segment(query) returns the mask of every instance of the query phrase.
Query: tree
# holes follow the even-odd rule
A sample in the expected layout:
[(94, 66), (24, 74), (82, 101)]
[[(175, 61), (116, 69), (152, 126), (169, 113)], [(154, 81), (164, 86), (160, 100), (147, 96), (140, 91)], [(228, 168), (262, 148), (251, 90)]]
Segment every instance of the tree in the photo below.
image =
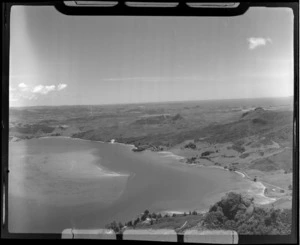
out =
[[(291, 234), (292, 218), (292, 209), (277, 209), (273, 208), (269, 209), (257, 206), (254, 205), (254, 198), (249, 198), (240, 194), (232, 192), (230, 192), (220, 200), (210, 207), (209, 211), (205, 214), (201, 222), (201, 227), (208, 229), (224, 229), (235, 230), (238, 234), (267, 235), (286, 235)], [(105, 227), (109, 229), (113, 229), (117, 233), (122, 232), (123, 225), (114, 221)], [(140, 221), (139, 217), (133, 222), (133, 226), (136, 226)], [(190, 216), (197, 214), (195, 209), (193, 212), (189, 211)], [(128, 221), (126, 226), (132, 226), (132, 221)], [(150, 219), (150, 224), (153, 224), (155, 220)], [(161, 217), (161, 214), (157, 214), (156, 217)], [(170, 217), (167, 213), (165, 217)], [(173, 217), (177, 216), (173, 213)], [(143, 215), (146, 217), (145, 212)]]
[(224, 215), (223, 213), (218, 211), (219, 212), (209, 212), (205, 215), (204, 220), (205, 227), (211, 229), (223, 228), (224, 220)]
[(114, 221), (105, 227), (108, 229), (111, 229), (115, 231), (116, 233), (120, 232), (120, 229), (116, 221)]
[(144, 213), (141, 217), (141, 221), (145, 221), (147, 217), (148, 216)]
[(196, 145), (193, 143), (191, 142), (187, 144), (183, 147), (187, 148), (194, 149), (192, 150), (196, 149)]
[(140, 219), (138, 218), (134, 221), (133, 225), (136, 226), (140, 221)]
[(210, 155), (210, 153), (213, 153), (210, 151), (206, 151), (201, 154), (202, 157)]
[(198, 159), (195, 157), (190, 157), (192, 158), (187, 158), (187, 161), (186, 162), (191, 164), (192, 163), (196, 163), (194, 162)]

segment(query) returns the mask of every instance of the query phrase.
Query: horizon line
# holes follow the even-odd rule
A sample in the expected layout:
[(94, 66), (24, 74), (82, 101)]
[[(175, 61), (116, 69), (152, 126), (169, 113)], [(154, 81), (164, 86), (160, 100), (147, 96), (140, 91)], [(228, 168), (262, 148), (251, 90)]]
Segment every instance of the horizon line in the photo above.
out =
[(69, 104), (55, 105), (39, 105), (19, 106), (9, 106), (9, 109), (17, 108), (21, 108), (46, 107), (62, 107), (81, 106), (103, 106), (122, 105), (129, 105), (148, 104), (157, 104), (176, 103), (192, 102), (209, 101), (216, 101), (231, 100), (235, 100), (264, 99), (274, 99), (287, 98), (294, 97), (294, 95), (289, 95), (291, 96), (270, 97), (256, 97), (240, 98), (220, 99), (212, 99), (188, 100), (168, 101), (161, 101), (153, 102), (155, 101), (143, 102), (137, 102), (123, 103), (119, 103), (99, 104), (73, 104), (67, 105)]

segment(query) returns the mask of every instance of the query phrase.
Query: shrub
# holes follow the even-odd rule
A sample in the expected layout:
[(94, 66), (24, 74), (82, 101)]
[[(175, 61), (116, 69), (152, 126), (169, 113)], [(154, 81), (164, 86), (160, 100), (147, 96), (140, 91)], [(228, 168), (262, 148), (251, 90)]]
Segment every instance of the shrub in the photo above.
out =
[(138, 218), (134, 221), (133, 226), (136, 226), (140, 221), (140, 219)]
[(141, 217), (141, 221), (145, 221), (147, 217), (148, 216), (144, 213)]
[[(107, 229), (111, 229), (115, 231), (117, 233), (119, 233), (123, 227), (122, 223), (117, 224), (116, 220), (115, 222), (114, 220), (113, 222), (107, 225), (106, 226)], [(121, 225), (122, 227), (119, 226)]]
[(201, 154), (202, 157), (210, 155), (210, 154), (214, 152), (211, 151), (206, 151)]
[(195, 144), (191, 142), (187, 144), (183, 147), (185, 148), (188, 148), (193, 149), (193, 150), (197, 148)]
[(227, 169), (229, 169), (229, 171), (236, 171), (237, 169), (237, 167), (235, 166), (231, 166)]
[(195, 163), (195, 162), (197, 158), (195, 157), (190, 157), (192, 158), (187, 158), (186, 162), (190, 164)]
[[(209, 229), (228, 229), (237, 231), (240, 234), (254, 234), (258, 235), (277, 234), (283, 235), (284, 234), (290, 234), (291, 230), (291, 210), (270, 209), (270, 210), (259, 207), (254, 207), (253, 200), (236, 193), (230, 192), (218, 202), (210, 208), (209, 212), (205, 215), (203, 225)], [(252, 212), (249, 212), (250, 208)]]
[(218, 229), (218, 228), (222, 229), (225, 219), (224, 215), (220, 210), (215, 212), (210, 212), (205, 215), (204, 220), (205, 225), (206, 223), (206, 228), (213, 229)]

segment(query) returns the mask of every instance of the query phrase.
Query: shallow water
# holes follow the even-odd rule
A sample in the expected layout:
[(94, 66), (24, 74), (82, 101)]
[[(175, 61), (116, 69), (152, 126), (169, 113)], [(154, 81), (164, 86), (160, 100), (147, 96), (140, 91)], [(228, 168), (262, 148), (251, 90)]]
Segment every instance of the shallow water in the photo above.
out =
[(124, 222), (133, 219), (147, 208), (151, 211), (177, 210), (182, 211), (207, 209), (219, 196), (221, 192), (237, 189), (250, 185), (240, 175), (218, 169), (202, 168), (184, 165), (175, 157), (148, 151), (140, 152), (132, 152), (130, 146), (119, 144), (112, 144), (63, 138), (42, 138), (10, 143), (9, 162), (10, 171), (9, 180), (9, 228), (10, 232), (60, 233), (64, 228), (102, 228), (113, 220)]

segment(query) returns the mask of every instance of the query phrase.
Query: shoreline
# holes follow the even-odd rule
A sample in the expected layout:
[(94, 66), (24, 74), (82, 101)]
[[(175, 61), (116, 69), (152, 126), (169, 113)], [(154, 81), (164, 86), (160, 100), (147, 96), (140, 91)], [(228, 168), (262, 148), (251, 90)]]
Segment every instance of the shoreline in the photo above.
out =
[[(258, 196), (264, 199), (266, 200), (259, 203), (257, 204), (261, 205), (265, 205), (273, 203), (280, 199), (272, 197), (269, 197), (265, 195), (265, 191), (267, 188), (262, 182), (258, 181), (259, 182), (253, 182), (252, 185), (254, 185), (256, 187), (258, 184), (261, 190), (257, 194), (256, 192), (251, 195), (256, 196)], [(184, 165), (189, 166), (199, 167), (221, 169), (219, 170), (229, 171), (229, 169), (225, 169), (224, 167), (218, 166), (208, 166), (200, 164), (194, 164), (196, 163), (190, 164), (188, 164), (185, 162), (178, 161)], [(241, 171), (235, 171), (231, 171), (241, 176), (244, 178), (249, 180), (252, 181), (252, 179), (245, 173)], [(185, 157), (180, 156), (173, 153), (171, 152), (166, 151), (162, 152), (159, 152), (165, 154), (170, 154), (166, 156), (175, 156), (181, 159), (185, 159)], [(249, 189), (248, 192), (251, 192), (252, 190), (253, 189)], [(172, 212), (174, 211), (169, 211)]]
[[(148, 149), (145, 149), (145, 151), (156, 152), (164, 157), (171, 157), (176, 160), (181, 164), (188, 167), (190, 166), (207, 168), (224, 170), (225, 171), (230, 171), (227, 169), (222, 168), (224, 167), (218, 166), (209, 166), (198, 164), (188, 164), (184, 162), (180, 161), (181, 160), (185, 159), (185, 157), (177, 155), (169, 151), (152, 151)], [(132, 148), (136, 148), (136, 146), (132, 144), (129, 144), (117, 142), (113, 139), (109, 142), (100, 141), (84, 139), (67, 136), (41, 136), (43, 137), (38, 137), (35, 139), (52, 138), (62, 138), (75, 140), (79, 140), (91, 142), (94, 142), (110, 144), (117, 144)], [(254, 193), (251, 195), (258, 196), (265, 199), (269, 199), (269, 201), (264, 201), (263, 204), (270, 204), (278, 200), (277, 198), (272, 198), (265, 195), (265, 190), (267, 187), (261, 182), (253, 182), (254, 184), (254, 189), (258, 184), (261, 187), (259, 192), (258, 193)], [(106, 171), (99, 167), (98, 168), (103, 172), (107, 172), (108, 174), (107, 176), (123, 176), (125, 175), (121, 173), (113, 172), (109, 173), (109, 171)], [(242, 171), (232, 171), (239, 175), (243, 178), (250, 180), (252, 179)], [(252, 189), (249, 189), (248, 192), (253, 192)], [(170, 211), (173, 212), (182, 212), (180, 211)]]
[(131, 144), (122, 143), (114, 141), (113, 142), (109, 141), (110, 142), (95, 140), (91, 140), (79, 138), (67, 136), (41, 136), (43, 137), (38, 137), (35, 139), (50, 138), (62, 138), (78, 140), (86, 141), (90, 142), (94, 142), (110, 144), (115, 144), (124, 145), (132, 147), (136, 147), (135, 145)]

